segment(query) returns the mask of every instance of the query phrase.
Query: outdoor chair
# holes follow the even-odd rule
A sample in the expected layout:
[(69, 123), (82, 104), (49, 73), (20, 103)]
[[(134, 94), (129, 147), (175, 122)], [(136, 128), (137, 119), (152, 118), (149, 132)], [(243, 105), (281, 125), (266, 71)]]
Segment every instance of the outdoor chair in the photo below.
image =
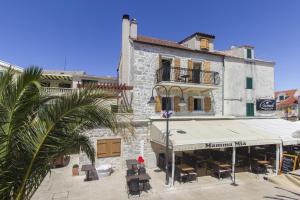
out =
[(128, 169), (127, 172), (127, 176), (135, 175), (137, 173), (132, 169)]
[(142, 174), (146, 174), (146, 169), (143, 167), (142, 167), (138, 169), (138, 173), (139, 175)]
[(132, 179), (127, 183), (128, 189), (128, 199), (130, 195), (139, 195), (140, 197), (140, 191), (141, 193), (140, 187), (140, 183), (139, 178), (134, 178), (136, 179)]
[(176, 179), (177, 180), (181, 183), (180, 184), (183, 182), (187, 182), (189, 179), (189, 175), (186, 173), (181, 172), (178, 167), (177, 169), (176, 167), (175, 171), (175, 175)]
[(149, 180), (140, 180), (140, 183), (142, 187), (143, 191), (146, 191), (150, 189), (151, 188)]
[(256, 162), (252, 162), (251, 167), (253, 173), (258, 174), (265, 174), (267, 171), (266, 167), (262, 165), (257, 164)]
[(229, 168), (225, 168), (227, 169), (217, 169), (216, 172), (218, 176), (219, 181), (220, 179), (225, 177), (226, 176), (230, 176), (230, 174), (232, 170)]
[(191, 181), (198, 181), (197, 177), (197, 173), (193, 171), (191, 172), (189, 172), (188, 175), (188, 180)]

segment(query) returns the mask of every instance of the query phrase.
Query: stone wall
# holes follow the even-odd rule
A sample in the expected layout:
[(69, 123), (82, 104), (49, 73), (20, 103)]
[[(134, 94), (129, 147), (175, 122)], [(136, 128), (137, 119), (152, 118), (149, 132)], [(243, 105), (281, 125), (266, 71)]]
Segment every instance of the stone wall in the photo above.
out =
[[(110, 129), (101, 128), (99, 129), (94, 129), (87, 132), (85, 134), (89, 135), (90, 139), (93, 143), (96, 151), (97, 151), (97, 140), (102, 139), (121, 138), (121, 156), (117, 157), (101, 158), (96, 158), (95, 166), (98, 166), (102, 164), (112, 164), (115, 170), (123, 168), (126, 166), (126, 159), (137, 159), (140, 155), (144, 154), (145, 163), (147, 167), (154, 167), (156, 164), (156, 160), (153, 160), (153, 151), (150, 142), (148, 128), (148, 122), (144, 121), (143, 123), (135, 126), (135, 133), (131, 135), (126, 138), (122, 137), (118, 134), (113, 133)], [(90, 162), (85, 154), (81, 152), (80, 155), (80, 164), (90, 164)]]
[[(219, 72), (220, 76), (220, 85), (215, 89), (208, 93), (204, 93), (199, 89), (195, 88), (184, 95), (186, 102), (189, 95), (201, 95), (203, 96), (208, 95), (212, 97), (212, 113), (201, 113), (197, 112), (193, 113), (187, 112), (187, 106), (183, 107), (181, 112), (176, 115), (199, 115), (205, 114), (222, 115), (222, 71), (223, 61), (222, 57), (212, 55), (189, 52), (180, 50), (161, 47), (145, 44), (138, 44), (134, 43), (134, 50), (133, 59), (131, 67), (132, 74), (133, 95), (132, 106), (134, 113), (135, 119), (146, 119), (152, 116), (157, 116), (161, 113), (155, 113), (154, 105), (150, 105), (147, 103), (151, 97), (152, 89), (155, 85), (156, 77), (156, 71), (159, 67), (159, 55), (176, 58), (180, 58), (181, 66), (179, 66), (183, 68), (187, 68), (189, 58), (195, 61), (201, 61), (205, 60), (211, 62), (211, 70), (214, 71)], [(154, 96), (156, 96), (156, 92), (160, 93), (160, 91), (156, 90), (154, 92)], [(164, 94), (163, 90), (161, 94)]]

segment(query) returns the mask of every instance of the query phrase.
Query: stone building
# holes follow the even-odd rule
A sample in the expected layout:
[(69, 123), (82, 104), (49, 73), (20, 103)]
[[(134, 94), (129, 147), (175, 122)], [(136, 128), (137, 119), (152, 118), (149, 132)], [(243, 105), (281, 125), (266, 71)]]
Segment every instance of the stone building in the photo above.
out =
[[(197, 32), (177, 42), (139, 35), (138, 30), (138, 24), (136, 19), (131, 19), (127, 14), (122, 17), (122, 41), (121, 54), (118, 69), (119, 84), (125, 84), (134, 88), (126, 92), (133, 112), (131, 116), (135, 126), (135, 135), (126, 139), (126, 140), (107, 132), (99, 130), (93, 136), (93, 140), (97, 143), (98, 163), (111, 162), (117, 168), (125, 164), (126, 159), (136, 158), (140, 155), (144, 156), (147, 167), (156, 166), (157, 156), (165, 148), (154, 143), (151, 135), (153, 121), (165, 121), (160, 115), (167, 109), (174, 111), (170, 120), (209, 120), (213, 119), (246, 118), (270, 117), (274, 116), (274, 111), (261, 111), (256, 109), (256, 102), (261, 99), (274, 99), (274, 62), (257, 59), (255, 55), (255, 48), (248, 45), (238, 47), (232, 46), (229, 50), (219, 51), (214, 48), (216, 39), (214, 35)], [(149, 99), (153, 94), (156, 104), (148, 104)], [(182, 95), (186, 104), (185, 106), (181, 106)], [(116, 145), (112, 144), (113, 139), (119, 139)], [(164, 87), (171, 90), (167, 96)], [(113, 153), (114, 149), (121, 151), (117, 154)]]
[(275, 93), (277, 112), (277, 114), (279, 117), (292, 119), (292, 120), (296, 120), (298, 118), (299, 114), (298, 115), (299, 109), (299, 105), (298, 101), (300, 94), (300, 90), (298, 89), (291, 89), (293, 90), (276, 91)]

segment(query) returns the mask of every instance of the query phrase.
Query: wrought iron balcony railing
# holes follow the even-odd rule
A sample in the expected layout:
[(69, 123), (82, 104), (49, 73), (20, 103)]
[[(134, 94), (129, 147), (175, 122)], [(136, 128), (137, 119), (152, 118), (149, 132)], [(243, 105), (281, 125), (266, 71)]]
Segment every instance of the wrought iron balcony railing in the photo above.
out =
[(172, 82), (189, 83), (200, 84), (215, 85), (219, 85), (220, 83), (220, 77), (218, 72), (210, 71), (203, 71), (199, 69), (191, 69), (176, 67), (162, 67), (156, 71), (156, 77), (157, 83), (164, 82)]

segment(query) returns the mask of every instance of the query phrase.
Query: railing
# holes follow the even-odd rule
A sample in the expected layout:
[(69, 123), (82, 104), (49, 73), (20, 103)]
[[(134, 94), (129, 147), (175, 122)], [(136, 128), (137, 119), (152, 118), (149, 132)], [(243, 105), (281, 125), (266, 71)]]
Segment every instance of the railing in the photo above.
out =
[(157, 83), (165, 81), (166, 82), (174, 82), (189, 83), (202, 84), (215, 85), (219, 85), (220, 83), (220, 77), (218, 72), (210, 71), (203, 71), (199, 69), (191, 69), (176, 67), (162, 67), (156, 71), (156, 77)]
[(43, 92), (44, 92), (49, 95), (59, 95), (57, 96), (62, 95), (68, 93), (70, 93), (75, 90), (77, 89), (75, 88), (67, 88), (51, 87), (43, 87)]
[[(111, 101), (111, 108), (113, 112), (118, 113), (131, 113), (133, 112), (131, 106), (128, 101), (126, 93), (124, 90), (121, 90), (120, 94), (116, 94), (116, 97), (117, 98), (109, 100)], [(47, 95), (59, 96), (70, 93), (73, 91), (75, 91), (79, 89), (77, 88), (68, 88), (50, 87), (43, 87), (42, 90), (43, 93)], [(100, 87), (99, 89), (101, 89)]]

